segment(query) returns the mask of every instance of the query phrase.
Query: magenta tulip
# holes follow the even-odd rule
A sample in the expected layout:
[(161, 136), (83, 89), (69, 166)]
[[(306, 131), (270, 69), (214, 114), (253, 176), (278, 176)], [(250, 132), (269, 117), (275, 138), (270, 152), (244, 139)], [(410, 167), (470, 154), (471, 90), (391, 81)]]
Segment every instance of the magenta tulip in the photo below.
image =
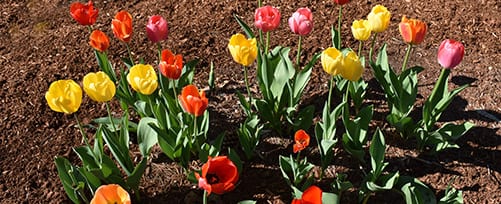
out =
[(310, 9), (306, 8), (300, 8), (289, 18), (288, 23), (291, 30), (291, 31), (302, 36), (304, 36), (310, 33), (313, 28), (312, 14)]
[(279, 27), (281, 15), (278, 9), (274, 7), (270, 6), (265, 6), (257, 9), (256, 8), (255, 15), (255, 21), (254, 23), (256, 27), (264, 32), (267, 32), (275, 29)]
[(163, 40), (166, 40), (168, 36), (168, 25), (166, 20), (162, 17), (158, 15), (153, 15), (155, 16), (150, 17), (148, 21), (148, 23), (146, 27), (146, 31), (148, 39), (154, 43), (156, 43)]
[(438, 61), (442, 67), (449, 69), (451, 69), (455, 67), (462, 61), (464, 54), (464, 47), (462, 43), (454, 40), (449, 39), (445, 39), (440, 45), (438, 52)]

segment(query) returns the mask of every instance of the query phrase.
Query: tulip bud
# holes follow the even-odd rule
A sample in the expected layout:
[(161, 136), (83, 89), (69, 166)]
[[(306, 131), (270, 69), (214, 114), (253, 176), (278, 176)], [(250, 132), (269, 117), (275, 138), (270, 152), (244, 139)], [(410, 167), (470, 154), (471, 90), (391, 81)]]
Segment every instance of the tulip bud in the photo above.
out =
[(363, 73), (364, 69), (364, 68), (356, 53), (352, 51), (350, 51), (344, 56), (343, 61), (342, 68), (340, 72), (340, 75), (344, 78), (351, 81), (358, 81), (361, 77)]
[(151, 94), (157, 89), (158, 85), (157, 76), (154, 69), (151, 65), (137, 64), (132, 67), (131, 67), (128, 75), (127, 76), (127, 80), (128, 82), (134, 90), (144, 95), (149, 95)]
[(351, 81), (358, 81), (363, 74), (364, 68), (360, 60), (355, 52), (349, 51), (345, 54), (333, 47), (330, 47), (323, 51), (321, 55), (321, 61), (323, 69), (330, 75), (334, 76), (339, 74), (344, 78)]
[(91, 34), (89, 43), (92, 47), (100, 52), (103, 52), (107, 50), (110, 44), (109, 39), (104, 32), (103, 32), (99, 30), (94, 30)]
[(228, 46), (228, 47), (233, 58), (236, 62), (245, 66), (248, 66), (252, 64), (257, 57), (257, 43), (255, 38), (250, 39), (246, 39), (244, 35), (243, 35), (239, 33), (234, 35), (233, 35), (230, 39)]
[(373, 7), (371, 11), (367, 17), (368, 20), (371, 28), (371, 31), (374, 32), (379, 33), (385, 31), (389, 25), (390, 21), (391, 15), (387, 8), (381, 5), (375, 5), (377, 6)]
[(98, 15), (98, 11), (93, 5), (92, 1), (90, 1), (86, 4), (83, 4), (79, 2), (75, 2), (71, 4), (70, 9), (70, 13), (71, 15), (79, 24), (84, 25), (93, 25), (96, 21)]
[(178, 96), (180, 104), (184, 111), (189, 113), (195, 116), (196, 117), (203, 115), (203, 114), (206, 109), (208, 105), (208, 100), (205, 95), (205, 94), (206, 93), (202, 91), (200, 93), (195, 85), (186, 85), (182, 90), (181, 95)]
[(300, 8), (289, 18), (288, 23), (291, 30), (291, 31), (302, 36), (304, 36), (310, 33), (313, 28), (312, 14), (310, 9), (306, 8)]
[(274, 30), (279, 27), (281, 15), (278, 9), (274, 7), (270, 6), (265, 6), (257, 9), (256, 8), (255, 15), (255, 21), (254, 23), (256, 27), (264, 32), (268, 32), (272, 30)]
[(350, 0), (333, 0), (336, 4), (341, 5), (343, 5), (350, 2)]
[(337, 49), (333, 47), (330, 47), (323, 51), (321, 55), (321, 63), (324, 70), (324, 71), (333, 76), (339, 74), (341, 69), (343, 56), (341, 52)]
[(93, 100), (99, 102), (105, 102), (111, 100), (115, 94), (116, 90), (115, 84), (111, 80), (106, 73), (99, 71), (101, 72), (93, 73), (91, 72), (84, 76), (83, 81), (83, 88), (86, 94)]
[(166, 77), (174, 80), (179, 79), (180, 76), (182, 72), (183, 66), (183, 60), (181, 55), (175, 55), (169, 50), (163, 50), (161, 54), (161, 61), (159, 65), (160, 72)]
[(293, 146), (293, 152), (296, 153), (303, 150), (308, 146), (309, 146), (310, 140), (310, 136), (303, 130), (301, 129), (296, 132), (294, 137), (295, 143)]
[(127, 191), (123, 189), (120, 185), (116, 184), (109, 184), (107, 185), (103, 185), (98, 188), (95, 192), (94, 196), (90, 203), (91, 204), (116, 203), (117, 204), (130, 204), (131, 202), (130, 196)]
[(448, 39), (446, 39), (440, 44), (438, 52), (438, 61), (441, 66), (448, 69), (451, 69), (455, 67), (462, 61), (464, 54), (464, 47), (462, 43), (454, 40)]
[(427, 28), (426, 24), (422, 21), (415, 19), (407, 19), (405, 15), (404, 17), (403, 15), (402, 20), (399, 24), (399, 30), (403, 38), (404, 42), (409, 43), (415, 45), (420, 44), (424, 39), (427, 29)]
[(158, 15), (153, 15), (155, 16), (150, 17), (148, 21), (148, 23), (146, 27), (146, 31), (148, 39), (154, 43), (156, 43), (163, 40), (166, 40), (168, 36), (168, 26), (167, 22), (163, 17)]
[(81, 88), (75, 81), (71, 80), (59, 80), (51, 83), (48, 90), (45, 95), (45, 98), (50, 108), (54, 111), (69, 114), (76, 112), (80, 106), (82, 101), (82, 92)]
[(351, 30), (354, 37), (354, 38), (360, 41), (365, 41), (369, 39), (371, 32), (371, 28), (369, 22), (366, 20), (356, 20), (352, 23)]
[(131, 14), (126, 11), (120, 11), (120, 12), (116, 14), (114, 19), (112, 21), (112, 30), (115, 36), (120, 40), (124, 42), (130, 42), (132, 35), (133, 28), (132, 25), (132, 18)]

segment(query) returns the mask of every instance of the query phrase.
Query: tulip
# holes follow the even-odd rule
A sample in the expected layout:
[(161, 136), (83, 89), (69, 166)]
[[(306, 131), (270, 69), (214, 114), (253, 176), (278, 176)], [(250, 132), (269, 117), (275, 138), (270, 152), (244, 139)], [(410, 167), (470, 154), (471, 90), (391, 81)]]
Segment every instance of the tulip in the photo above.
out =
[(76, 112), (80, 106), (82, 101), (82, 92), (81, 88), (75, 81), (71, 80), (59, 80), (51, 83), (48, 90), (45, 95), (45, 98), (50, 108), (54, 111), (69, 114)]
[(390, 21), (391, 15), (387, 8), (381, 5), (376, 5), (376, 6), (372, 8), (371, 12), (368, 14), (367, 18), (369, 22), (371, 29), (372, 33), (373, 32), (379, 33), (385, 31), (389, 25)]
[(314, 185), (311, 186), (303, 192), (301, 199), (294, 199), (292, 202), (292, 204), (322, 204), (322, 190), (318, 187)]
[(333, 0), (336, 4), (341, 5), (345, 5), (343, 4), (349, 3), (350, 0)]
[(464, 54), (464, 47), (462, 43), (454, 40), (448, 39), (446, 39), (440, 44), (438, 52), (438, 61), (441, 66), (448, 69), (451, 69), (455, 67), (462, 61)]
[(304, 36), (310, 33), (313, 28), (312, 14), (310, 9), (306, 8), (300, 8), (289, 18), (288, 23), (291, 30), (291, 31), (302, 36)]
[(355, 39), (361, 41), (365, 41), (369, 39), (371, 32), (371, 28), (369, 23), (368, 20), (356, 20), (352, 23), (351, 30), (353, 35)]
[(158, 15), (153, 15), (155, 16), (150, 17), (148, 21), (148, 23), (146, 27), (146, 32), (148, 39), (154, 43), (156, 43), (163, 40), (166, 40), (168, 36), (168, 26), (167, 22), (163, 17)]
[(255, 21), (254, 23), (256, 27), (264, 32), (268, 32), (272, 30), (274, 30), (279, 27), (281, 15), (278, 9), (274, 7), (270, 6), (265, 6), (257, 9), (256, 8), (255, 15)]
[(95, 7), (94, 9), (93, 2), (89, 0), (87, 4), (83, 4), (79, 2), (75, 2), (70, 5), (70, 13), (71, 15), (79, 24), (88, 26), (89, 25), (93, 25), (96, 21), (98, 15), (98, 11)]
[(293, 152), (296, 153), (299, 151), (301, 151), (306, 148), (309, 144), (310, 140), (310, 136), (303, 130), (298, 130), (295, 134), (294, 138), (295, 142), (295, 143), (293, 146)]
[(181, 105), (184, 111), (189, 113), (195, 116), (196, 117), (203, 115), (203, 114), (206, 109), (208, 105), (208, 100), (205, 95), (205, 92), (201, 91), (199, 92), (196, 86), (194, 85), (186, 85), (182, 90), (181, 95), (178, 97)]
[(116, 184), (109, 184), (107, 185), (103, 185), (98, 188), (95, 193), (93, 198), (90, 203), (91, 204), (106, 204), (110, 203), (119, 204), (130, 204), (131, 200), (129, 195), (127, 191), (126, 191), (120, 186)]
[(132, 18), (131, 14), (126, 11), (119, 11), (115, 16), (115, 17), (112, 21), (112, 30), (115, 36), (120, 40), (124, 42), (130, 42), (132, 35), (133, 28), (132, 25)]
[(199, 187), (205, 190), (209, 195), (213, 192), (216, 194), (223, 194), (227, 192), (232, 191), (235, 187), (236, 182), (237, 182), (239, 177), (237, 168), (233, 162), (225, 156), (218, 156), (213, 158), (209, 157), (208, 161), (202, 166), (202, 174), (195, 173), (196, 179), (197, 177)]
[(351, 51), (349, 51), (344, 57), (342, 63), (342, 68), (340, 72), (340, 75), (344, 78), (351, 81), (357, 81), (361, 78), (362, 74), (363, 74), (364, 68), (358, 56), (355, 52)]
[(106, 73), (99, 71), (101, 72), (93, 73), (91, 72), (84, 76), (83, 81), (83, 88), (86, 94), (93, 100), (99, 102), (103, 102), (110, 101), (114, 97), (116, 90), (115, 84), (114, 84)]
[(250, 39), (246, 39), (244, 35), (243, 35), (239, 33), (234, 35), (233, 35), (230, 39), (228, 46), (228, 47), (233, 58), (236, 62), (241, 64), (245, 66), (248, 66), (253, 63), (257, 56), (257, 43), (255, 38)]
[(104, 32), (103, 32), (99, 30), (94, 30), (91, 34), (89, 43), (92, 47), (100, 52), (103, 52), (107, 50), (110, 44), (109, 39)]
[(128, 82), (134, 90), (144, 95), (149, 95), (151, 94), (157, 89), (158, 85), (157, 76), (154, 69), (151, 65), (137, 64), (130, 68), (130, 70), (127, 76), (127, 80)]
[(334, 76), (340, 73), (341, 68), (342, 64), (343, 54), (337, 49), (333, 47), (330, 47), (323, 51), (321, 55), (321, 61), (324, 71), (333, 76)]
[(161, 61), (159, 65), (160, 72), (166, 77), (174, 80), (179, 79), (180, 76), (182, 72), (183, 66), (183, 60), (181, 55), (175, 55), (169, 50), (163, 50), (161, 54)]
[(404, 17), (403, 15), (402, 20), (399, 24), (399, 30), (403, 38), (404, 42), (416, 45), (421, 43), (424, 39), (427, 29), (427, 27), (425, 23), (419, 20), (415, 19), (407, 19), (405, 15)]

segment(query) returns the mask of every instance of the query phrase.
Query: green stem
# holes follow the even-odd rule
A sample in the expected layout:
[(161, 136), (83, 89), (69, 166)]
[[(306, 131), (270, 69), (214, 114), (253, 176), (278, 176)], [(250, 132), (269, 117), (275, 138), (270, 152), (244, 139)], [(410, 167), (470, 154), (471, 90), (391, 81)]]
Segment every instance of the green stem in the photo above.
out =
[[(84, 202), (88, 204), (89, 202), (88, 198), (85, 195), (84, 189), (79, 187), (77, 187), (78, 189), (78, 193)], [(72, 186), (74, 186), (78, 185), (78, 183), (76, 179), (73, 174), (73, 171), (72, 170), (68, 170), (68, 174), (72, 182)]]
[(349, 100), (350, 88), (350, 84), (354, 82), (350, 81), (348, 81), (348, 84), (347, 84), (345, 93), (343, 99), (346, 103), (347, 107), (349, 108), (350, 105)]
[(252, 103), (252, 96), (250, 91), (248, 79), (248, 75), (247, 66), (244, 66), (244, 79), (247, 91), (247, 92), (249, 99), (249, 105), (253, 104)]
[(404, 61), (402, 65), (402, 71), (401, 69), (402, 73), (406, 68), (407, 63), (410, 56), (410, 54), (412, 50), (412, 44), (409, 43), (407, 49), (405, 56)]
[(367, 203), (370, 196), (370, 194), (369, 194), (365, 196), (363, 201), (362, 204), (366, 204)]
[(158, 61), (159, 65), (162, 59), (162, 54), (161, 56), (162, 50), (162, 48), (160, 43), (158, 41), (157, 45), (158, 55)]
[(298, 47), (296, 59), (296, 63), (297, 69), (295, 70), (299, 71), (300, 69), (300, 62), (301, 52), (302, 40), (302, 36), (300, 35), (299, 34)]
[(204, 190), (203, 199), (203, 204), (207, 204), (207, 199), (208, 195), (207, 197), (207, 192), (208, 191)]
[(135, 198), (137, 202), (140, 202), (141, 200), (138, 188), (134, 188), (133, 190), (135, 195)]
[(111, 112), (109, 102), (104, 103), (106, 104), (107, 111), (108, 113), (109, 119), (112, 125), (114, 133), (117, 134), (116, 126), (115, 126)]
[(358, 54), (359, 59), (361, 57), (361, 53), (363, 46), (363, 41), (359, 41)]
[(331, 103), (331, 99), (333, 87), (334, 81), (334, 76), (331, 76), (329, 89), (327, 103), (329, 113), (332, 110), (330, 109)]
[[(171, 79), (172, 84), (172, 88), (174, 95), (174, 99), (178, 98), (177, 97), (177, 92), (174, 78), (172, 81)], [(177, 103), (176, 103), (177, 105), (179, 104)]]
[(270, 31), (266, 32), (266, 43), (265, 47), (266, 45), (265, 49), (265, 53), (268, 53), (269, 49), (270, 37), (270, 32), (268, 32)]
[(377, 36), (377, 34), (376, 32), (373, 36), (370, 49), (369, 54), (369, 61), (372, 61), (372, 58), (373, 50)]
[(131, 65), (134, 65), (135, 64), (133, 60), (132, 54), (131, 53), (130, 48), (127, 42), (126, 44), (125, 42), (127, 50), (128, 51), (129, 59), (131, 63)]
[(339, 48), (340, 50), (342, 46), (341, 45), (341, 30), (342, 14), (342, 8), (344, 7), (340, 6), (339, 10), (338, 19), (338, 36), (337, 34), (339, 46), (338, 50)]
[(91, 34), (92, 32), (92, 27), (90, 25), (86, 27), (88, 28), (88, 29)]
[(88, 139), (86, 134), (83, 129), (81, 124), (76, 114), (73, 114), (75, 119), (77, 122), (78, 127), (81, 134), (83, 138), (83, 140), (88, 147), (90, 147)]

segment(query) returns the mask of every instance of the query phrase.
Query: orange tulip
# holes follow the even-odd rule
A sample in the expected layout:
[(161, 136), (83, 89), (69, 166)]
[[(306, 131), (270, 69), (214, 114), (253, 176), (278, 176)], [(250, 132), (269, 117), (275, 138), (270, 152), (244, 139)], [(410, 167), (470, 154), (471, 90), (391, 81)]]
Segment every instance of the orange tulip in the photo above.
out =
[(163, 50), (161, 54), (161, 61), (159, 65), (159, 68), (162, 74), (163, 75), (168, 78), (174, 80), (179, 79), (180, 76), (182, 72), (183, 67), (183, 63), (182, 56), (180, 55), (175, 55), (169, 50)]
[(306, 148), (309, 144), (310, 140), (310, 136), (303, 130), (298, 130), (295, 134), (294, 138), (295, 142), (295, 143), (293, 146), (293, 152), (296, 153), (299, 151), (301, 151)]
[(203, 115), (203, 114), (206, 109), (208, 105), (208, 100), (205, 95), (205, 94), (206, 93), (202, 91), (200, 93), (195, 85), (186, 85), (182, 90), (181, 95), (178, 97), (181, 105), (184, 111), (194, 115), (197, 117)]
[(202, 166), (202, 170), (201, 174), (195, 173), (196, 179), (197, 177), (199, 187), (207, 191), (208, 195), (213, 192), (216, 194), (223, 194), (227, 192), (231, 191), (235, 188), (235, 184), (237, 183), (239, 176), (237, 168), (233, 162), (225, 156), (219, 156), (212, 158), (210, 156), (207, 162)]
[(119, 39), (124, 42), (128, 42), (131, 40), (133, 28), (132, 25), (132, 18), (131, 14), (126, 11), (120, 11), (120, 12), (116, 14), (114, 19), (112, 21), (112, 29), (115, 36)]
[(311, 186), (303, 192), (301, 199), (294, 199), (292, 202), (292, 204), (322, 204), (322, 190), (318, 187), (314, 185)]
[(109, 39), (104, 32), (103, 32), (99, 30), (94, 30), (91, 34), (89, 44), (95, 49), (101, 52), (103, 52), (108, 49), (108, 48), (110, 44)]
[(402, 20), (399, 24), (399, 30), (405, 42), (408, 43), (415, 45), (420, 44), (424, 39), (427, 29), (427, 25), (422, 21), (415, 19), (407, 19), (405, 15), (404, 17), (403, 15)]
[(130, 197), (127, 191), (126, 191), (120, 186), (116, 184), (110, 184), (108, 185), (104, 185), (99, 187), (90, 203), (91, 204), (106, 204), (110, 203), (123, 204), (130, 204), (131, 202)]
[(79, 2), (75, 2), (70, 5), (70, 13), (71, 15), (79, 24), (84, 25), (93, 25), (96, 21), (98, 15), (98, 11), (93, 5), (92, 1), (90, 1), (86, 4), (83, 4)]

